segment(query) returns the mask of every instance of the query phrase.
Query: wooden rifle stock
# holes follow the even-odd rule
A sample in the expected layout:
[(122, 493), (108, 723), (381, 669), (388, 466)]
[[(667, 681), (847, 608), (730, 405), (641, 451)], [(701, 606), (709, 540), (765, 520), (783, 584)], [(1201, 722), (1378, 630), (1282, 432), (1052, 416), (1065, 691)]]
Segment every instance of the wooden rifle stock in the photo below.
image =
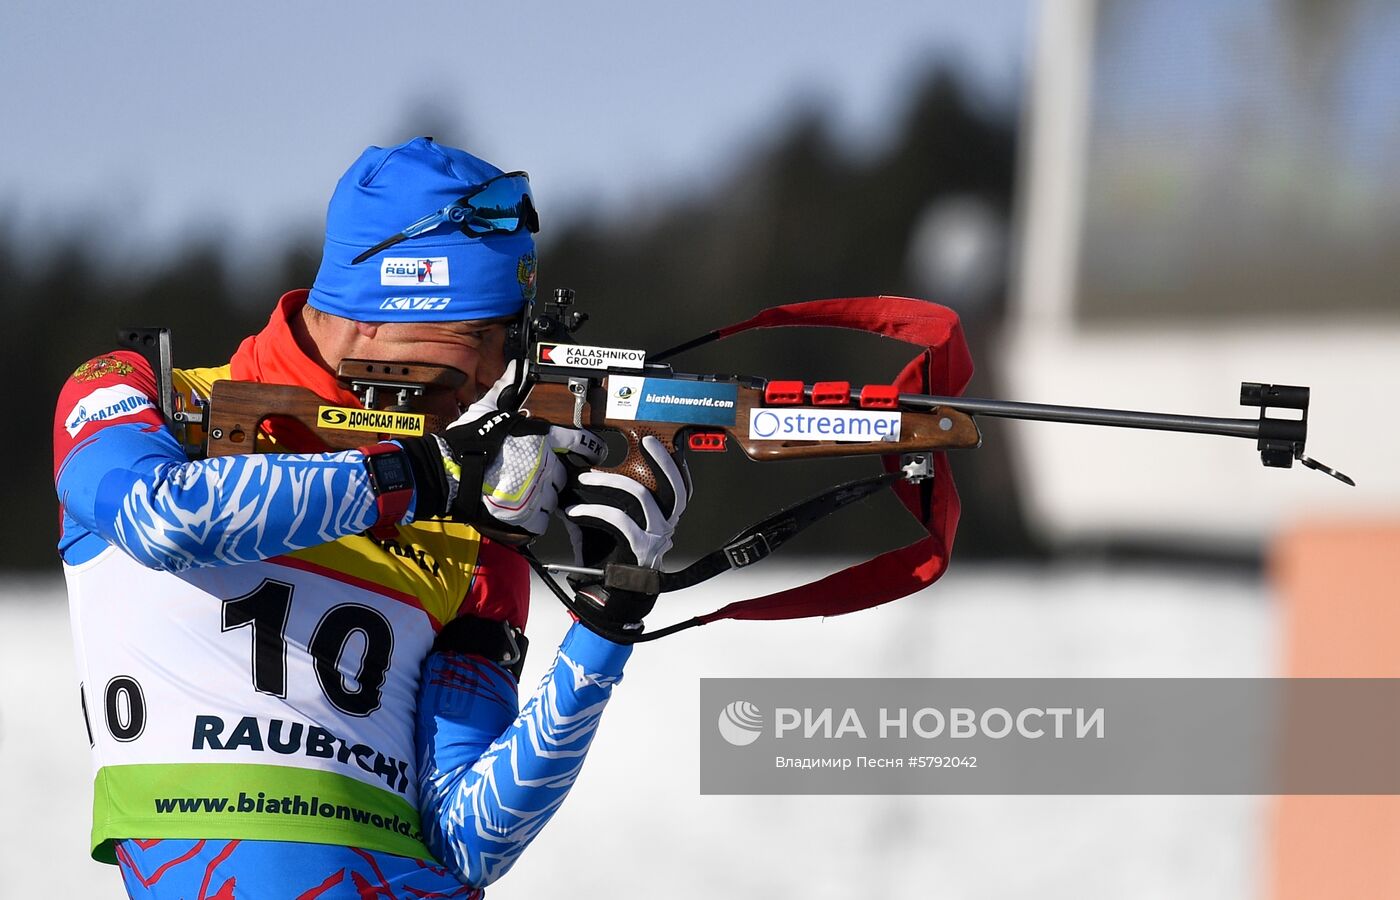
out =
[(913, 453), (937, 450), (977, 448), (981, 444), (981, 433), (971, 416), (950, 407), (914, 411), (904, 408), (889, 410), (862, 410), (851, 407), (800, 407), (804, 411), (899, 412), (902, 419), (898, 441), (766, 440), (751, 437), (747, 425), (752, 408), (769, 408), (778, 413), (799, 407), (766, 405), (761, 390), (742, 385), (737, 388), (735, 425), (721, 426), (608, 418), (606, 414), (607, 376), (573, 380), (573, 385), (558, 381), (542, 381), (533, 385), (521, 406), (522, 412), (555, 424), (621, 433), (627, 443), (627, 452), (621, 463), (598, 470), (619, 473), (655, 491), (655, 477), (640, 448), (642, 437), (655, 436), (669, 451), (686, 446), (685, 433), (725, 433), (750, 460), (765, 461)]

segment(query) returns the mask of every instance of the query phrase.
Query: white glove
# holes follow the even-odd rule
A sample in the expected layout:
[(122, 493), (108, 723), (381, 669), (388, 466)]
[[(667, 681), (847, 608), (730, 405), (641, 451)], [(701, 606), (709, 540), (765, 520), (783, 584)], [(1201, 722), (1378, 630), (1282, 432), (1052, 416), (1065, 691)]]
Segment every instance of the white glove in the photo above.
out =
[(577, 492), (582, 502), (566, 507), (563, 513), (577, 562), (590, 566), (597, 562), (586, 558), (582, 528), (595, 528), (611, 534), (619, 548), (627, 547), (638, 565), (659, 569), (665, 553), (671, 548), (674, 531), (691, 495), (691, 485), (687, 467), (667, 452), (660, 440), (648, 434), (639, 444), (658, 485), (655, 494), (633, 479), (619, 474), (588, 471), (577, 476)]

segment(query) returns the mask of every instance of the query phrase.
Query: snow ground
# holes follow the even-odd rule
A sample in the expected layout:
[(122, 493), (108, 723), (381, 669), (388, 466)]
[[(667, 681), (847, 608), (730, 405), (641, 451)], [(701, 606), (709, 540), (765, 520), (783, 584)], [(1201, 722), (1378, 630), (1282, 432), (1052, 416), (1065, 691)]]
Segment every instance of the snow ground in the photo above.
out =
[[(1249, 797), (731, 797), (698, 795), (699, 678), (703, 676), (1022, 676), (1263, 676), (1275, 674), (1280, 635), (1270, 594), (1259, 581), (1208, 570), (958, 566), (928, 593), (879, 609), (835, 619), (780, 623), (720, 623), (639, 648), (609, 709), (584, 774), (559, 815), (508, 876), (488, 893), (495, 900), (522, 898), (848, 898), (1144, 898), (1242, 898), (1260, 895), (1269, 800)], [(61, 580), (0, 580), (0, 805), (0, 896), (122, 897), (116, 872), (87, 859), (90, 763), (78, 704)], [(774, 564), (765, 571), (719, 579), (672, 600), (688, 613), (721, 605), (741, 586), (752, 596), (836, 567)], [(532, 653), (523, 684), (534, 686), (568, 623), (564, 612), (539, 588), (531, 622)]]

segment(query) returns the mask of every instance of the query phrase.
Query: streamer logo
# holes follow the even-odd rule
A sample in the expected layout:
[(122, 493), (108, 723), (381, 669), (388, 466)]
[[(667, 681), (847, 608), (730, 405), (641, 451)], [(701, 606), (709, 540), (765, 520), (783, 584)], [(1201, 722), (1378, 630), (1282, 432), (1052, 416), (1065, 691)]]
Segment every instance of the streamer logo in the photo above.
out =
[(721, 736), (732, 746), (746, 746), (755, 742), (762, 733), (763, 717), (758, 707), (747, 701), (740, 700), (729, 703), (720, 713), (717, 724)]
[(895, 412), (854, 411), (816, 408), (750, 408), (749, 437), (759, 440), (801, 441), (874, 442), (890, 442), (900, 440), (902, 414)]

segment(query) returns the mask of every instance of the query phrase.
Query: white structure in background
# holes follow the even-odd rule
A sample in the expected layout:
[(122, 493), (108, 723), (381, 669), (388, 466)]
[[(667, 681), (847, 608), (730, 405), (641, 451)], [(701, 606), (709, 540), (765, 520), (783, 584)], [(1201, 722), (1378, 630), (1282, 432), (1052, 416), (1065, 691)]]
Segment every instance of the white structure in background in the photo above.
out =
[(959, 311), (966, 320), (969, 313), (981, 313), (976, 304), (986, 304), (994, 295), (1000, 278), (1005, 248), (1005, 223), (985, 199), (970, 194), (937, 198), (929, 203), (916, 221), (909, 242), (908, 265), (915, 278), (922, 296), (933, 297)]
[(1182, 4), (1172, 0), (1057, 0), (1041, 4), (1023, 135), (1014, 293), (1002, 350), (1011, 399), (1243, 418), (1258, 414), (1237, 404), (1240, 381), (1312, 386), (1308, 454), (1356, 478), (1354, 490), (1308, 469), (1264, 469), (1248, 440), (1047, 424), (1021, 424), (1014, 449), (1032, 525), (1053, 542), (1132, 536), (1251, 548), (1299, 516), (1353, 516), (1400, 508), (1400, 418), (1393, 413), (1400, 394), (1400, 179), (1400, 18), (1384, 4)]

